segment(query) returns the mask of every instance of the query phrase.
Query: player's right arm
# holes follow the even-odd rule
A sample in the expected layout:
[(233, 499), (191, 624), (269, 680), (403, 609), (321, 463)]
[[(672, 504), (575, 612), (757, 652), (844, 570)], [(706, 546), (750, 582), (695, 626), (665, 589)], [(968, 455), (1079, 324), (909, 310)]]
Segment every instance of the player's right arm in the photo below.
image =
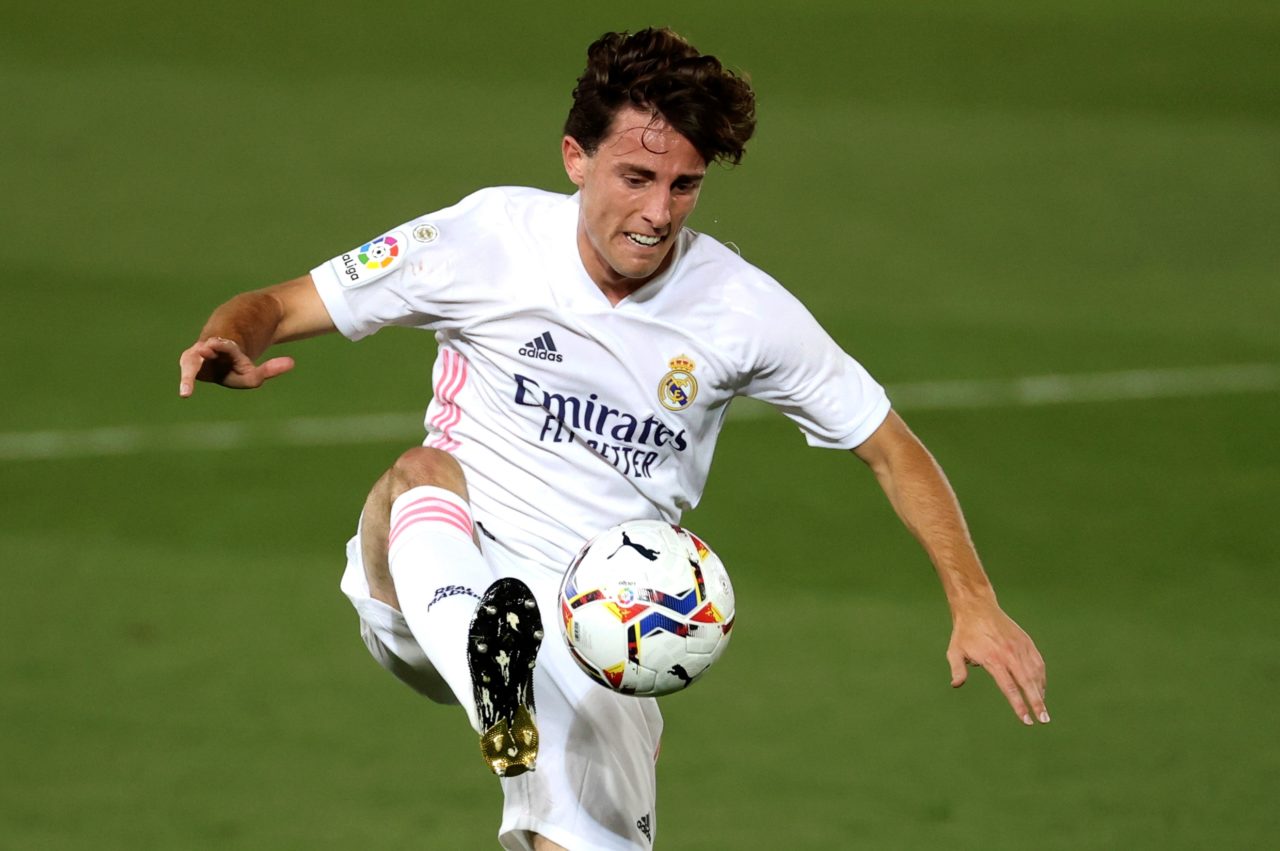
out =
[(309, 274), (271, 287), (237, 295), (217, 308), (209, 318), (195, 343), (180, 355), (180, 397), (192, 396), (195, 381), (204, 381), (238, 389), (251, 389), (293, 368), (294, 360), (288, 357), (271, 358), (258, 365), (254, 362), (274, 344), (316, 336), (337, 330)]

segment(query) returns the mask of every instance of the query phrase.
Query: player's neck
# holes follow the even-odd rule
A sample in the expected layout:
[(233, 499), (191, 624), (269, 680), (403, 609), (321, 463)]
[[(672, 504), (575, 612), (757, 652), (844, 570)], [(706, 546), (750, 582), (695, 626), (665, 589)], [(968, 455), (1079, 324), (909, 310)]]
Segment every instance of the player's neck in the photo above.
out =
[(595, 251), (584, 234), (579, 234), (578, 245), (580, 259), (588, 276), (609, 302), (611, 306), (616, 306), (651, 281), (665, 273), (673, 261), (675, 252), (670, 252), (653, 273), (641, 278), (630, 278), (619, 273)]
[(615, 306), (628, 297), (649, 281), (652, 277), (641, 280), (629, 279), (620, 277), (615, 281), (600, 281), (593, 276), (593, 280), (611, 305)]

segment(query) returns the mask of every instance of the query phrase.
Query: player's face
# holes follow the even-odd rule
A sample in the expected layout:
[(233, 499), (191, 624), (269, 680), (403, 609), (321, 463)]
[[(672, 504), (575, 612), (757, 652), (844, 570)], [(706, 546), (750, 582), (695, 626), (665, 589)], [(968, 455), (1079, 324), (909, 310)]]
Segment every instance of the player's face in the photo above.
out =
[(615, 304), (666, 268), (674, 241), (695, 206), (707, 165), (690, 141), (660, 118), (633, 107), (618, 110), (609, 135), (602, 141), (594, 154), (588, 155), (571, 136), (563, 140), (564, 164), (569, 177), (581, 190), (581, 207), (577, 237), (579, 251), (588, 274)]

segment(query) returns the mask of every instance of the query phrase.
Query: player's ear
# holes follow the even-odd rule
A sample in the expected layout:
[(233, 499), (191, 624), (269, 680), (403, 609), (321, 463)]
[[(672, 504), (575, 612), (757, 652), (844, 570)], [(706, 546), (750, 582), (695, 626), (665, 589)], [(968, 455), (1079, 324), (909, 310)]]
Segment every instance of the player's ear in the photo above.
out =
[(584, 186), (585, 179), (585, 168), (589, 157), (578, 141), (573, 136), (565, 135), (562, 141), (562, 155), (565, 169), (570, 181), (580, 188)]

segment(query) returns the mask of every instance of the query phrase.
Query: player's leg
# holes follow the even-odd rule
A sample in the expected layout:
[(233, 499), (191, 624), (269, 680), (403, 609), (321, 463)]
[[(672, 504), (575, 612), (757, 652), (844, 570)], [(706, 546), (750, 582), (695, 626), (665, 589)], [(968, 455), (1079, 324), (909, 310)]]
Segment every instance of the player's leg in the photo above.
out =
[(375, 483), (366, 500), (361, 520), (361, 542), (363, 562), (371, 596), (399, 609), (398, 599), (388, 564), (388, 541), (392, 508), (398, 498), (415, 487), (429, 485), (447, 490), (465, 501), (469, 500), (463, 471), (452, 456), (434, 448), (416, 447), (402, 454), (392, 466)]
[(534, 851), (567, 851), (569, 850), (540, 835), (535, 834), (533, 838), (533, 845)]
[(515, 776), (531, 768), (537, 753), (537, 734), (533, 716), (532, 672), (542, 636), (541, 620), (532, 593), (520, 580), (495, 578), (480, 550), (468, 502), (464, 472), (452, 456), (435, 448), (418, 447), (404, 453), (377, 482), (366, 501), (361, 530), (363, 564), (372, 596), (399, 610), (422, 649), (468, 713), (472, 725), (481, 735), (481, 749), (492, 770), (501, 776)]
[[(537, 849), (537, 834), (567, 849), (625, 849), (644, 851), (652, 846), (657, 831), (656, 754), (663, 727), (657, 700), (620, 695), (597, 685), (581, 672), (564, 642), (551, 637), (542, 644), (536, 671), (539, 731), (542, 738), (537, 770), (504, 782), (504, 816), (500, 837), (505, 848)], [(560, 613), (559, 579), (552, 564), (538, 563), (505, 547), (500, 535), (498, 540), (483, 539), (487, 559), (501, 575), (521, 577), (534, 592), (549, 630)]]
[(457, 462), (445, 452), (433, 448), (417, 447), (404, 452), (373, 486), (365, 502), (360, 529), (361, 556), (370, 596), (400, 611), (413, 636), (438, 674), (444, 679), (475, 727), (476, 715), (466, 657), (466, 634), (479, 597), (492, 580), (492, 572), (475, 544), (464, 476)]

